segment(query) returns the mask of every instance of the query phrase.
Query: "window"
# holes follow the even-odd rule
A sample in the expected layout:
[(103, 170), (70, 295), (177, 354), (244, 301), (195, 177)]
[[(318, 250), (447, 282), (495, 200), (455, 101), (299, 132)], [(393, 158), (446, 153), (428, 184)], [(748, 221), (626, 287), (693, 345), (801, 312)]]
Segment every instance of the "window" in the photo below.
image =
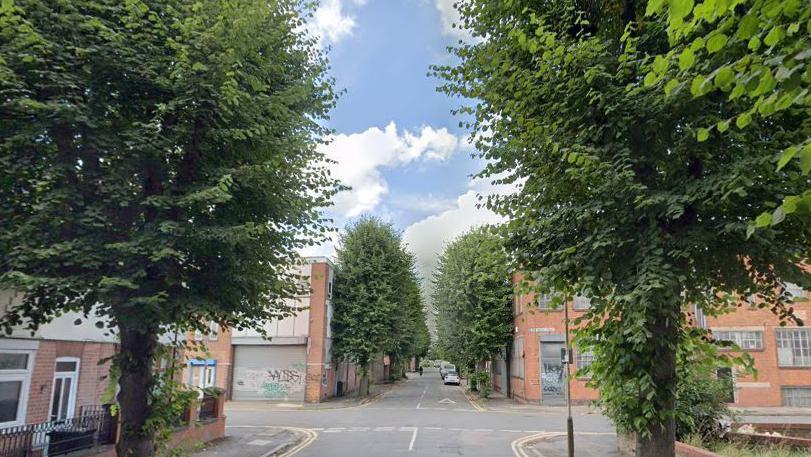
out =
[(811, 387), (781, 387), (782, 397), (782, 406), (799, 407), (811, 407)]
[(763, 350), (763, 331), (744, 331), (722, 330), (713, 330), (713, 335), (716, 341), (728, 341), (737, 344), (742, 350)]
[(786, 294), (791, 298), (795, 300), (797, 299), (804, 300), (806, 295), (806, 293), (804, 289), (798, 285), (787, 281), (784, 285)]
[(214, 387), (216, 383), (216, 360), (212, 359), (193, 359), (189, 361), (189, 374), (188, 383), (189, 385), (203, 388), (210, 387)]
[[(576, 368), (577, 372), (591, 365), (594, 360), (594, 356), (592, 350), (582, 350), (582, 351), (578, 349), (575, 360)], [(586, 379), (590, 378), (590, 375), (586, 375), (582, 376), (578, 376), (579, 378)]]
[(591, 306), (591, 299), (588, 297), (580, 295), (576, 295), (573, 300), (573, 308), (576, 310), (588, 310)]
[(27, 398), (29, 389), (32, 352), (11, 350), (4, 350), (0, 355), (0, 426), (10, 426), (24, 423)]
[(779, 366), (788, 367), (800, 367), (811, 366), (811, 329), (776, 329), (776, 334), (778, 357), (778, 362)]
[(541, 309), (552, 309), (552, 303), (553, 295), (551, 294), (540, 294), (538, 300), (538, 308)]
[(523, 338), (517, 338), (513, 340), (513, 344), (511, 358), (510, 374), (512, 377), (523, 378), (524, 376), (524, 361), (523, 357), (524, 347), (524, 342)]
[(219, 324), (216, 324), (218, 323), (212, 321), (209, 325), (209, 332), (208, 337), (210, 341), (216, 341), (218, 338), (219, 328)]
[(50, 420), (54, 421), (70, 419), (74, 416), (79, 370), (79, 359), (70, 357), (61, 357), (56, 359), (52, 392), (50, 414)]

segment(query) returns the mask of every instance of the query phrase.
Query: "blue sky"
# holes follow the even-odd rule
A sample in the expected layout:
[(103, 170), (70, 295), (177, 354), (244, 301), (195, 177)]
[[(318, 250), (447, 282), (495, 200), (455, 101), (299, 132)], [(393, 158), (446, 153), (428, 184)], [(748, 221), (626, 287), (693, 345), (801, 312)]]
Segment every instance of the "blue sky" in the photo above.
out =
[[(471, 181), (469, 176), (480, 168), (478, 160), (471, 157), (472, 149), (467, 140), (468, 133), (458, 127), (459, 120), (450, 113), (461, 102), (435, 90), (441, 81), (427, 76), (431, 65), (452, 62), (446, 47), (466, 37), (450, 27), (455, 18), (451, 0), (322, 0), (310, 23), (310, 31), (319, 36), (328, 54), (338, 89), (346, 89), (328, 124), (336, 132), (331, 143), (322, 150), (337, 163), (332, 173), (353, 189), (336, 197), (334, 207), (327, 211), (340, 227), (361, 214), (377, 215), (403, 231), (404, 240), (417, 256), (421, 273), (427, 277), (443, 244), (472, 226), (497, 221), (493, 214), (475, 208), (476, 193), (489, 191), (489, 186)], [(334, 243), (328, 243), (304, 254), (330, 255), (334, 253)]]

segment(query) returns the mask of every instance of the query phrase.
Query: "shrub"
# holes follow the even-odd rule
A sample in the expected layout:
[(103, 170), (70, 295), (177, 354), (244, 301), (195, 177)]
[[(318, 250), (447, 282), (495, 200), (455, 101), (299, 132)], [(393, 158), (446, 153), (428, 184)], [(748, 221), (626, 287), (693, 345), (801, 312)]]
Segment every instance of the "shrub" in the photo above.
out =
[(692, 436), (695, 440), (696, 436), (705, 441), (715, 441), (723, 432), (723, 423), (728, 421), (732, 413), (726, 403), (732, 388), (731, 379), (718, 378), (714, 372), (699, 363), (695, 365), (687, 363), (679, 367), (679, 378), (677, 386), (676, 415), (676, 435), (679, 440)]

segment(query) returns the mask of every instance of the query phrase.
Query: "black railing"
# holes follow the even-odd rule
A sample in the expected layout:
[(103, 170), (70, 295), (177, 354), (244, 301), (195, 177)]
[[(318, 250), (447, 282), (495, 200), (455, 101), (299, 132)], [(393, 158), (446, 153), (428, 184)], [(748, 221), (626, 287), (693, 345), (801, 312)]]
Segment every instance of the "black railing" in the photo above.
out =
[(99, 406), (81, 408), (77, 416), (69, 419), (0, 429), (0, 457), (51, 457), (114, 442), (114, 433), (113, 420), (108, 408)]

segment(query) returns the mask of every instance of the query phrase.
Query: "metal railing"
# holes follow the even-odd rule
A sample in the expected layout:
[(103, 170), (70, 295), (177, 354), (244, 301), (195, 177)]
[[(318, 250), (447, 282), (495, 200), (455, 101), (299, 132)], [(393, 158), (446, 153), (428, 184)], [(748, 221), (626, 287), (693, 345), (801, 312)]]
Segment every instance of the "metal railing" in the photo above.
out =
[(36, 424), (31, 424), (0, 429), (0, 457), (51, 457), (114, 442), (115, 430), (112, 417), (107, 407), (99, 406), (81, 407), (79, 414), (73, 418)]

